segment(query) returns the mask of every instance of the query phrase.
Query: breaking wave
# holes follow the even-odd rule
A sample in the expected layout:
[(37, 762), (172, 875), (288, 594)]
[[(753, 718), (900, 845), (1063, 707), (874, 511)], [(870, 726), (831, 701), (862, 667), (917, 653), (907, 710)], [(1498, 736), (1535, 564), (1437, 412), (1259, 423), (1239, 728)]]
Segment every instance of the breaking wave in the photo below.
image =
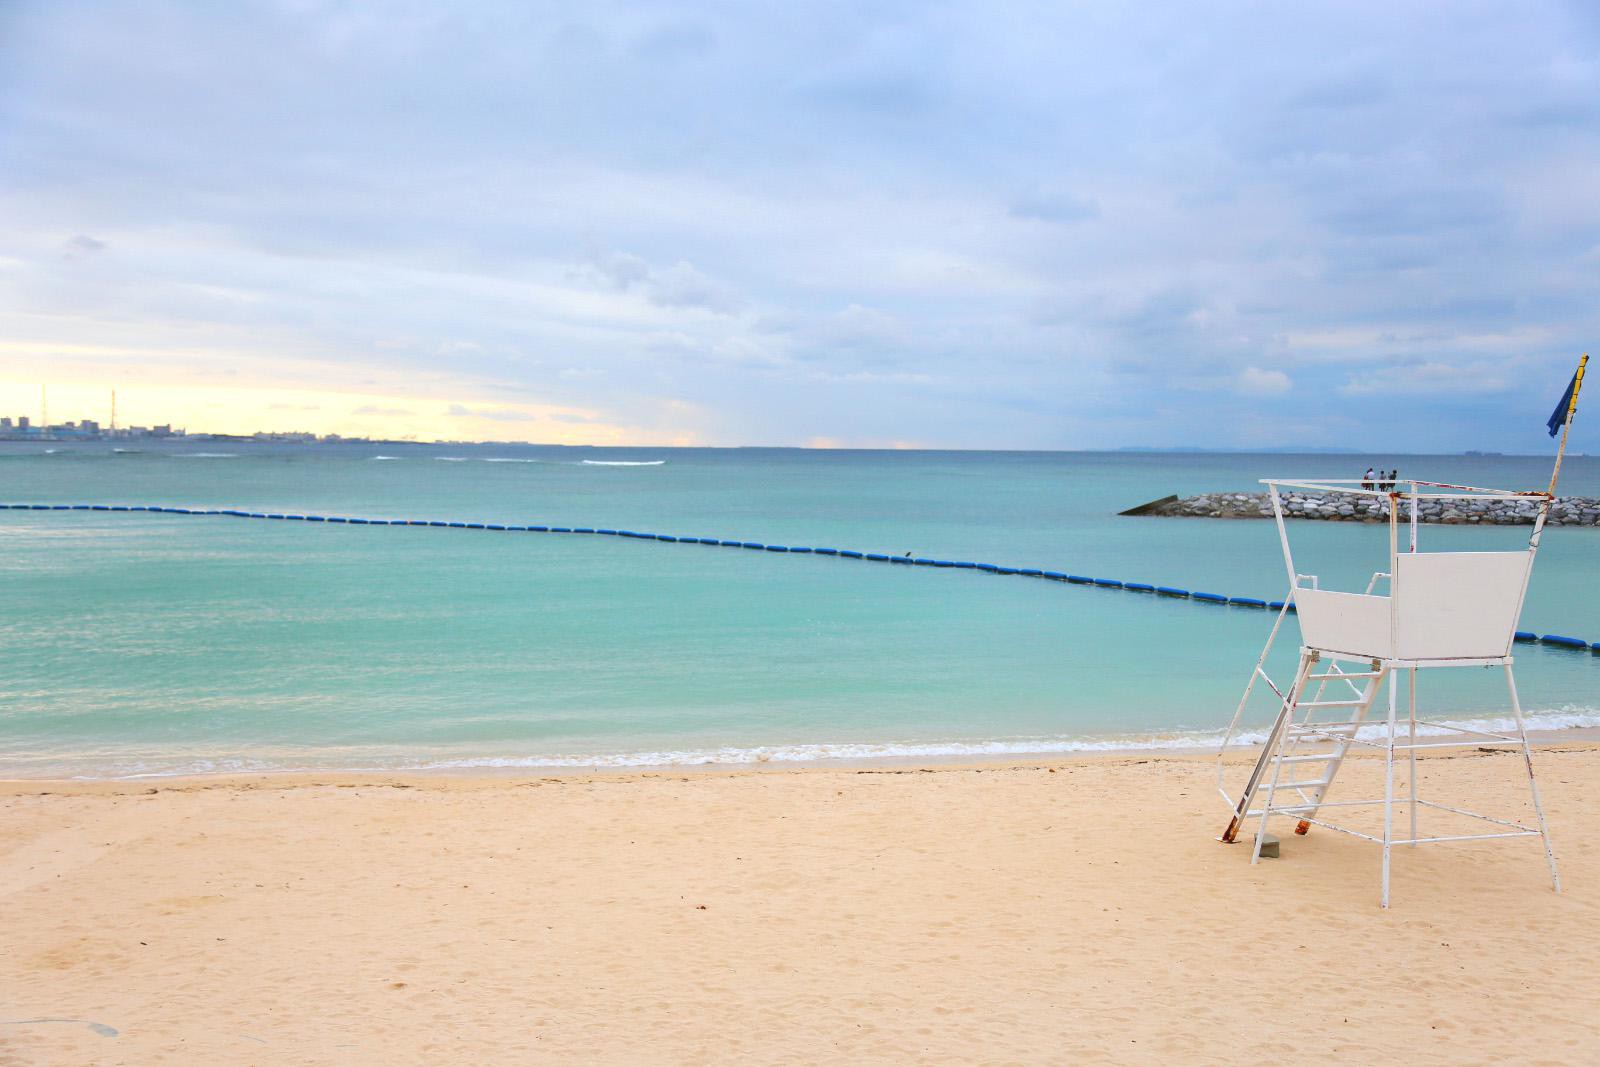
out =
[[(854, 742), (671, 749), (587, 754), (489, 755), (431, 759), (337, 757), (319, 758), (307, 754), (203, 759), (159, 765), (112, 760), (121, 766), (74, 776), (92, 778), (147, 778), (253, 772), (333, 771), (364, 772), (417, 772), (463, 770), (612, 769), (722, 766), (731, 767), (864, 761), (956, 760), (1154, 752), (1211, 753), (1221, 744), (1221, 731), (1198, 731), (1100, 737), (1018, 737), (983, 740), (939, 739), (882, 743)], [(1529, 733), (1545, 736), (1562, 731), (1600, 727), (1600, 710), (1570, 707), (1526, 715)], [(1495, 733), (1515, 733), (1515, 722), (1508, 717), (1438, 720), (1448, 725)], [(1240, 747), (1259, 745), (1266, 737), (1265, 727), (1240, 734), (1234, 741)], [(1422, 725), (1419, 736), (1449, 736), (1453, 731)], [(1377, 725), (1362, 732), (1361, 736), (1376, 736)]]

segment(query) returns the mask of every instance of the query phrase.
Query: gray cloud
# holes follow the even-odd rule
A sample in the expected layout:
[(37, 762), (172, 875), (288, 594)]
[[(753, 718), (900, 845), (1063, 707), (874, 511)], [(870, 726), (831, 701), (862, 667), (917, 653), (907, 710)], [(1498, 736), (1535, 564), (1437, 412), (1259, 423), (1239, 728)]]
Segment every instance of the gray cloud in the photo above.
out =
[(90, 236), (82, 234), (78, 234), (64, 242), (62, 248), (63, 254), (71, 258), (79, 258), (99, 253), (109, 247), (107, 243)]

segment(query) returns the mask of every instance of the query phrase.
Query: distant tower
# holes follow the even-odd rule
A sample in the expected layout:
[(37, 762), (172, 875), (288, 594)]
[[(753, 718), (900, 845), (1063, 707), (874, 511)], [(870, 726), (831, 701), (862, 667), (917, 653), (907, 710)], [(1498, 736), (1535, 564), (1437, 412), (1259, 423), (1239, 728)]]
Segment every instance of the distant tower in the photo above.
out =
[(50, 425), (47, 410), (47, 387), (41, 384), (41, 425), (40, 427), (41, 437), (50, 437), (49, 430)]
[(116, 390), (112, 388), (111, 393), (110, 429), (114, 436), (117, 428), (116, 409)]

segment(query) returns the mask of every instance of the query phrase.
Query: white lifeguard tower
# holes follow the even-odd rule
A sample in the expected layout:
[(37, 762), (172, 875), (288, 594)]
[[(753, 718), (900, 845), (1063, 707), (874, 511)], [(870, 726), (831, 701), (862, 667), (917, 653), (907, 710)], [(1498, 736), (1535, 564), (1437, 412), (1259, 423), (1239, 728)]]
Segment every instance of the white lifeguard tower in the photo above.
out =
[[(1391, 852), (1394, 846), (1526, 837), (1541, 838), (1555, 891), (1560, 892), (1559, 874), (1533, 772), (1531, 753), (1513, 672), (1511, 650), (1531, 570), (1551, 503), (1566, 441), (1564, 433), (1549, 491), (1516, 492), (1411, 480), (1376, 486), (1356, 480), (1266, 480), (1291, 587), (1239, 704), (1218, 757), (1218, 788), (1233, 814), (1220, 840), (1231, 843), (1254, 820), (1252, 863), (1258, 862), (1272, 817), (1292, 818), (1296, 835), (1318, 826), (1381, 845), (1381, 905), (1389, 906)], [(1374, 573), (1361, 592), (1323, 588), (1316, 575), (1297, 571), (1283, 508), (1284, 490), (1386, 502), (1389, 570)], [(1466, 746), (1520, 748), (1532, 804), (1533, 824), (1428, 800), (1418, 796), (1418, 751)], [(1511, 551), (1421, 551), (1418, 502), (1430, 499), (1458, 502), (1509, 498), (1539, 502), (1527, 547)], [(1417, 718), (1417, 671), (1459, 667), (1500, 668), (1504, 673), (1515, 731), (1491, 732)], [(1279, 709), (1243, 791), (1236, 798), (1226, 789), (1224, 756), (1259, 679), (1274, 692)], [(1379, 752), (1384, 756), (1384, 792), (1378, 797), (1328, 800), (1330, 787), (1352, 746)], [(1273, 644), (1288, 615), (1297, 614), (1302, 639), (1297, 668), (1289, 686), (1279, 687), (1264, 670)], [(1484, 824), (1482, 832), (1421, 835), (1418, 811), (1446, 812), (1454, 823)], [(1326, 811), (1367, 808), (1367, 829), (1334, 823)], [(1582, 364), (1566, 397), (1563, 424), (1569, 426), (1582, 375)], [(1387, 686), (1387, 714), (1380, 722), (1368, 721), (1375, 699)], [(1407, 761), (1405, 796), (1396, 796), (1396, 761)], [(1404, 805), (1409, 829), (1396, 834), (1396, 808)], [(1374, 807), (1381, 807), (1381, 831), (1370, 824)], [(1406, 688), (1404, 716), (1400, 713), (1402, 680)]]

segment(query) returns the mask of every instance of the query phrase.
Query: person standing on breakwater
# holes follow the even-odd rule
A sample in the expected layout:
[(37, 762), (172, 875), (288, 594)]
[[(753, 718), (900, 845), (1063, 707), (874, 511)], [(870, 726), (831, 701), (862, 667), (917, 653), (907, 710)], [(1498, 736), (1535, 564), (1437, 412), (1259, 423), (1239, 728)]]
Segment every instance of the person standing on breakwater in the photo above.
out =
[(1371, 490), (1374, 488), (1375, 472), (1373, 468), (1369, 467), (1364, 476), (1360, 487), (1364, 490)]

